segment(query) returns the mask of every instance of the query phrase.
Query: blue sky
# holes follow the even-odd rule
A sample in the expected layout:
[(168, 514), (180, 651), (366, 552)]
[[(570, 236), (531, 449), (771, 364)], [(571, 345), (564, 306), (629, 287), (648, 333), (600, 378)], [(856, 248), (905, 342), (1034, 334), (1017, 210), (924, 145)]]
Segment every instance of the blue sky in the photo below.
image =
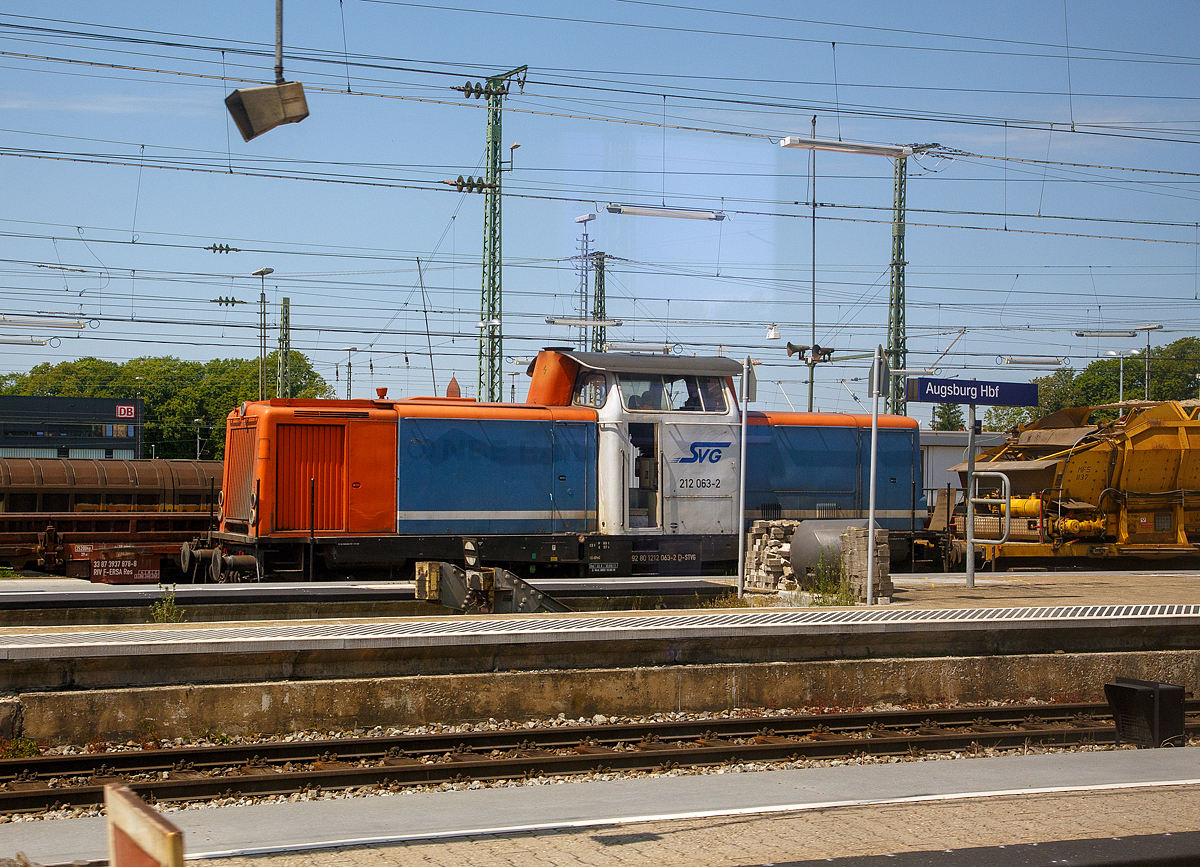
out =
[[(451, 87), (526, 64), (528, 81), (505, 105), (503, 144), (520, 142), (503, 200), (505, 371), (516, 375), (539, 346), (569, 344), (575, 333), (544, 318), (576, 313), (579, 214), (593, 212), (591, 247), (609, 253), (607, 312), (625, 323), (608, 338), (760, 359), (761, 407), (782, 409), (807, 403), (806, 370), (785, 358), (783, 342), (810, 343), (813, 259), (809, 152), (778, 147), (780, 136), (808, 133), (815, 114), (818, 138), (942, 146), (908, 165), (907, 326), (911, 367), (938, 362), (942, 375), (1018, 381), (1045, 372), (997, 365), (1008, 354), (1066, 357), (1078, 369), (1108, 349), (1135, 348), (1143, 338), (1075, 338), (1073, 330), (1163, 324), (1155, 344), (1195, 333), (1199, 306), (1200, 56), (1192, 42), (1200, 14), (1193, 3), (931, 3), (686, 4), (612, 0), (442, 5), (366, 0), (285, 3), (285, 75), (305, 84), (311, 117), (244, 144), (227, 118), (222, 99), (233, 88), (273, 80), (274, 3), (9, 3), (0, 17), (0, 149), (7, 188), (0, 223), (5, 310), (10, 318), (68, 314), (88, 322), (84, 331), (0, 323), (0, 337), (58, 337), (57, 346), (0, 345), (0, 370), (90, 355), (112, 359), (167, 354), (199, 359), (257, 354), (259, 267), (275, 268), (265, 285), (274, 324), (279, 297), (291, 298), (292, 341), (343, 394), (347, 346), (354, 346), (354, 396), (428, 394), (455, 373), (467, 396), (475, 394), (483, 196), (459, 193), (440, 181), (482, 172), (486, 112)], [(837, 349), (834, 364), (819, 368), (814, 404), (826, 410), (855, 410), (865, 361), (844, 359), (886, 341), (893, 171), (889, 158), (820, 153), (816, 156), (816, 339)], [(730, 219), (714, 222), (609, 214), (607, 202), (723, 210)], [(251, 303), (230, 307), (211, 302), (226, 295)], [(775, 322), (785, 340), (764, 339)], [(213, 254), (214, 242), (243, 251)]]

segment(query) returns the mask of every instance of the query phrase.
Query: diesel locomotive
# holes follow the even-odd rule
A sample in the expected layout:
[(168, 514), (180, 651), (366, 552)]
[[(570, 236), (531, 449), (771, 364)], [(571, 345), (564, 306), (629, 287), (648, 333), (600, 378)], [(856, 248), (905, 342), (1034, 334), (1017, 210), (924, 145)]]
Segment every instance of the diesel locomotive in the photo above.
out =
[[(871, 417), (859, 414), (750, 412), (748, 418), (745, 503), (739, 502), (741, 418), (733, 384), (742, 364), (725, 357), (676, 357), (551, 349), (540, 352), (529, 368), (530, 386), (525, 404), (494, 404), (459, 398), (420, 397), (341, 400), (276, 399), (242, 404), (227, 419), (224, 475), (217, 528), (182, 551), (184, 568), (195, 580), (261, 579), (296, 580), (370, 576), (411, 577), (415, 562), (428, 560), (502, 567), (521, 577), (600, 577), (733, 574), (737, 566), (738, 533), (756, 518), (857, 518), (866, 517)], [(904, 416), (879, 417), (877, 518), (880, 525), (901, 533), (921, 530), (927, 514), (922, 491), (917, 422)]]

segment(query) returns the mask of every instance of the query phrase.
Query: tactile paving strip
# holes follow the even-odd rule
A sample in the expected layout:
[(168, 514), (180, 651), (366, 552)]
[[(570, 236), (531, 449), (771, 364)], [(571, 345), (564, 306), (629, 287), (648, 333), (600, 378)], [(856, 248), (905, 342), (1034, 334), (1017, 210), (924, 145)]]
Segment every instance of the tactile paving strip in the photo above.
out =
[(294, 624), (94, 631), (49, 631), (0, 636), (0, 659), (17, 659), (207, 653), (219, 653), (482, 644), (528, 644), (555, 641), (622, 640), (743, 636), (872, 631), (901, 631), (927, 627), (998, 628), (1037, 625), (1128, 625), (1135, 621), (1149, 626), (1200, 625), (1200, 605), (1165, 604), (916, 610), (880, 608), (843, 611), (765, 610), (593, 617), (554, 617), (404, 620), (348, 624)]

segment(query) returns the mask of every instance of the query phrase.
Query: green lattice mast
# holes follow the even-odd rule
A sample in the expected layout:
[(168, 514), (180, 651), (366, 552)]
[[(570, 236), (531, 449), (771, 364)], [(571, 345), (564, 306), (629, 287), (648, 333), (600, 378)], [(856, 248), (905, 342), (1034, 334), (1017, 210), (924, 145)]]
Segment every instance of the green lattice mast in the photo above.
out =
[(504, 168), (501, 157), (502, 107), (509, 90), (509, 80), (515, 78), (522, 89), (527, 66), (522, 67), (488, 78), (485, 84), (469, 83), (455, 89), (475, 98), (485, 97), (488, 102), (484, 183), (480, 185), (485, 195), (484, 214), (480, 319), (478, 400), (498, 403), (503, 400), (502, 287), (501, 179)]
[(290, 298), (285, 297), (281, 300), (278, 348), (277, 355), (277, 397), (292, 398), (292, 385), (290, 365)]
[[(594, 281), (592, 319), (596, 321), (602, 321), (606, 320), (605, 299), (605, 264), (606, 254), (602, 251), (598, 251), (591, 254), (594, 266)], [(606, 338), (606, 328), (602, 326), (592, 327), (591, 350), (595, 352), (605, 352)]]
[[(887, 350), (889, 366), (894, 370), (903, 370), (907, 368), (905, 308), (905, 237), (907, 157), (897, 156), (895, 161), (894, 202), (890, 293)], [(906, 415), (905, 383), (898, 376), (892, 378), (886, 411), (899, 415)]]

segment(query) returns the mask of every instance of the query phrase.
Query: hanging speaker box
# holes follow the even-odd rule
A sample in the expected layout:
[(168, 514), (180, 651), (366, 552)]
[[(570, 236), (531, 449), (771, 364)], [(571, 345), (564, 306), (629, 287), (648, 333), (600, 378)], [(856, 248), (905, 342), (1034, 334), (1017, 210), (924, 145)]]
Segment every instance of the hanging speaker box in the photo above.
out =
[(248, 141), (282, 124), (299, 122), (310, 115), (301, 82), (288, 82), (283, 84), (233, 90), (224, 101), (244, 140)]

